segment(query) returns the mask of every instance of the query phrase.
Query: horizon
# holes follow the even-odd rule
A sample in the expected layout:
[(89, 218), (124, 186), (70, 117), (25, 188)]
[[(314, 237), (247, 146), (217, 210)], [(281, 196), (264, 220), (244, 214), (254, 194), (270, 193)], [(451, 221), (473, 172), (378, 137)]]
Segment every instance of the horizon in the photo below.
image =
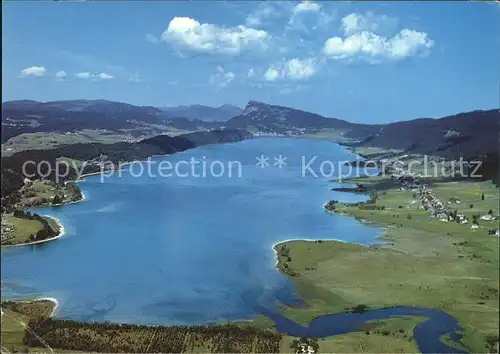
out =
[[(151, 107), (159, 109), (186, 107), (201, 106), (209, 108), (220, 108), (229, 105), (244, 111), (247, 105), (251, 102), (261, 103), (272, 106), (278, 106), (320, 115), (318, 112), (306, 110), (289, 106), (284, 106), (272, 103), (250, 99), (247, 102), (244, 106), (240, 106), (232, 104), (225, 103), (215, 106), (201, 104), (197, 103), (189, 104), (183, 104), (171, 106), (138, 105), (123, 101), (117, 101), (99, 98), (95, 99), (76, 98), (74, 99), (56, 100), (46, 101), (42, 101), (27, 99), (19, 99), (6, 101), (2, 101), (2, 105), (6, 103), (27, 101), (39, 103), (65, 102), (78, 101), (104, 101), (112, 103), (116, 103), (127, 104), (138, 107)], [(436, 120), (474, 112), (485, 112), (489, 111), (500, 110), (499, 108), (488, 108), (484, 109), (476, 109), (468, 111), (462, 111), (449, 114), (445, 116), (431, 117), (415, 117), (387, 122), (361, 122), (345, 119), (341, 117), (323, 116), (326, 118), (343, 120), (350, 123), (359, 124), (375, 125), (380, 124), (387, 124), (425, 119), (434, 119)]]
[[(500, 32), (500, 7), (493, 3), (347, 3), (307, 2), (152, 2), (146, 7), (134, 1), (118, 3), (92, 2), (43, 2), (39, 3), (7, 2), (3, 4), (4, 16), (2, 87), (5, 101), (17, 100), (58, 101), (79, 97), (83, 99), (103, 99), (144, 106), (165, 107), (197, 104), (215, 107), (227, 104), (243, 107), (250, 96), (259, 101), (302, 110), (357, 123), (376, 124), (430, 117), (443, 117), (463, 112), (494, 109), (498, 104), (498, 67), (494, 50), (499, 41), (494, 34)], [(89, 28), (87, 18), (95, 18), (94, 25)], [(42, 24), (35, 20), (41, 15), (47, 20)]]

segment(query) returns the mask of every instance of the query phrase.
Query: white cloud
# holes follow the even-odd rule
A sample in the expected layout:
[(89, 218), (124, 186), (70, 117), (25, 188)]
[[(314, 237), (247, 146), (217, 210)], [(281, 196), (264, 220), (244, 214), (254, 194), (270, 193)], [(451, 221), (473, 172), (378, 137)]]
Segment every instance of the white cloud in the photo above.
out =
[(64, 71), (58, 71), (55, 75), (57, 78), (62, 79), (66, 78), (67, 77), (67, 73)]
[(305, 12), (317, 12), (321, 9), (320, 5), (312, 1), (302, 1), (302, 2), (296, 5), (293, 10), (294, 13)]
[(303, 32), (310, 32), (310, 30), (325, 29), (333, 20), (335, 16), (330, 10), (326, 11), (319, 4), (312, 1), (302, 1), (293, 7), (287, 29), (296, 30)]
[(146, 42), (147, 41), (151, 43), (155, 44), (159, 43), (159, 39), (155, 36), (152, 34), (149, 33), (145, 35)]
[(28, 76), (35, 76), (37, 77), (45, 75), (45, 73), (48, 71), (42, 66), (33, 66), (26, 68), (21, 71), (21, 76), (25, 77)]
[(314, 58), (310, 58), (302, 59), (294, 58), (289, 60), (274, 64), (266, 71), (264, 75), (264, 79), (268, 81), (275, 81), (279, 79), (287, 79), (296, 80), (307, 79), (311, 77), (316, 73), (318, 68), (316, 60)]
[(255, 75), (254, 68), (250, 68), (247, 75), (249, 77), (253, 77)]
[(90, 79), (92, 76), (93, 75), (88, 72), (82, 72), (78, 73), (75, 73), (74, 76), (80, 79)]
[(380, 36), (368, 31), (364, 31), (357, 33), (345, 38), (337, 37), (330, 37), (324, 44), (323, 50), (324, 54), (333, 59), (342, 59), (358, 57), (370, 60), (385, 59), (402, 59), (419, 54), (425, 54), (435, 43), (429, 38), (426, 32), (419, 32), (407, 29), (403, 29), (398, 34), (391, 38)]
[(98, 74), (94, 74), (87, 72), (81, 72), (79, 73), (75, 73), (74, 76), (80, 79), (85, 79), (85, 80), (89, 79), (100, 80), (110, 80), (115, 78), (112, 75), (102, 72)]
[(270, 36), (266, 31), (251, 28), (241, 25), (231, 28), (225, 28), (212, 24), (202, 24), (194, 19), (187, 17), (176, 17), (171, 20), (167, 29), (162, 34), (162, 40), (184, 48), (199, 52), (230, 54), (238, 54), (243, 50), (253, 48), (266, 48), (266, 43)]
[(281, 77), (281, 73), (275, 68), (273, 67), (271, 67), (265, 72), (264, 76), (265, 80), (270, 81), (274, 81), (280, 78)]
[(316, 64), (314, 59), (310, 58), (302, 60), (295, 58), (288, 61), (285, 66), (286, 70), (286, 75), (293, 79), (303, 79), (311, 77), (316, 71)]
[(101, 73), (97, 75), (96, 76), (96, 77), (102, 80), (109, 80), (114, 79), (114, 76), (110, 75), (106, 73)]
[[(341, 27), (344, 32), (344, 33), (348, 34), (356, 31), (360, 29), (360, 25), (361, 19), (360, 15), (359, 15), (355, 13), (352, 13), (348, 15), (344, 17), (343, 17), (341, 21), (342, 23)], [(364, 29), (371, 29), (369, 28), (361, 28)]]
[(391, 39), (390, 44), (390, 52), (392, 57), (397, 58), (403, 58), (417, 54), (423, 49), (429, 49), (434, 46), (434, 41), (428, 38), (427, 33), (423, 32), (419, 32), (407, 29), (402, 29), (396, 36)]
[(221, 88), (227, 87), (234, 79), (235, 78), (235, 74), (233, 72), (229, 72), (225, 71), (222, 67), (218, 66), (217, 69), (217, 73), (211, 76), (209, 80), (209, 83), (218, 87)]
[(373, 32), (388, 29), (393, 29), (397, 24), (397, 19), (384, 15), (377, 15), (371, 12), (367, 12), (363, 14), (357, 13), (352, 13), (342, 18), (341, 23), (341, 28), (345, 35), (349, 35), (358, 32), (365, 31), (369, 31)]

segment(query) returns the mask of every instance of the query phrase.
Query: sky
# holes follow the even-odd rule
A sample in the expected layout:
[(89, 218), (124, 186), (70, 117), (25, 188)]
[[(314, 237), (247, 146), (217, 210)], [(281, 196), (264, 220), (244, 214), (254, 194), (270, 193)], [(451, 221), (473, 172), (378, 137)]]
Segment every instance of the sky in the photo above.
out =
[(466, 111), (499, 108), (500, 50), (500, 4), (476, 2), (367, 2), (191, 1), (126, 1), (92, 2), (14, 1), (2, 2), (2, 81), (3, 101), (25, 99), (43, 101), (81, 99), (107, 99), (139, 105), (170, 106), (189, 104), (221, 105), (232, 104), (242, 107), (250, 100), (291, 107), (354, 122), (379, 123), (427, 117), (440, 117)]

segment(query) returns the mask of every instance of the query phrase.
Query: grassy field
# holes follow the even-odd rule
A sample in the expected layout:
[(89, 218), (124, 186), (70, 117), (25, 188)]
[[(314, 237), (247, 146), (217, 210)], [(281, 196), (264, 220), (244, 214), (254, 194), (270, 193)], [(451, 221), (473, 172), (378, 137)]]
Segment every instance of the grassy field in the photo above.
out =
[(353, 150), (354, 153), (364, 157), (367, 158), (389, 154), (401, 153), (402, 151), (403, 150), (392, 149), (388, 149), (377, 147), (355, 147)]
[[(472, 221), (472, 215), (486, 215), (490, 209), (494, 215), (498, 217), (499, 199), (498, 189), (490, 182), (448, 182), (446, 183), (438, 183), (433, 186), (434, 193), (438, 198), (444, 202), (449, 202), (451, 197), (460, 200), (460, 203), (452, 202), (447, 207), (452, 210), (457, 210), (459, 214), (466, 215)], [(492, 228), (499, 228), (498, 220), (486, 221), (488, 220), (479, 220), (480, 226)], [(481, 198), (484, 194), (484, 200)]]
[(7, 140), (2, 146), (2, 156), (8, 156), (21, 151), (36, 149), (38, 150), (51, 149), (62, 145), (82, 143), (98, 143), (109, 144), (126, 141), (131, 142), (157, 135), (164, 134), (168, 132), (173, 135), (177, 135), (190, 132), (163, 125), (145, 124), (141, 126), (141, 136), (133, 136), (129, 133), (137, 133), (137, 129), (124, 129), (120, 131), (111, 131), (100, 129), (95, 130), (87, 129), (71, 133), (47, 132), (24, 133), (13, 137)]
[(33, 194), (39, 197), (44, 198), (51, 200), (57, 192), (59, 188), (50, 184), (49, 181), (42, 180), (38, 180), (33, 182), (29, 189), (25, 189), (32, 192), (30, 193)]
[(12, 244), (23, 243), (32, 235), (34, 235), (41, 229), (42, 225), (39, 221), (35, 220), (31, 220), (14, 217), (10, 215), (2, 216), (2, 223), (13, 227), (12, 234), (13, 238), (9, 239)]
[[(498, 337), (499, 265), (498, 238), (488, 235), (486, 222), (480, 221), (479, 229), (471, 229), (469, 224), (447, 223), (431, 219), (426, 211), (418, 210), (418, 201), (414, 200), (412, 192), (392, 189), (380, 193), (376, 205), (384, 206), (386, 210), (363, 210), (356, 206), (336, 205), (337, 212), (385, 226), (383, 244), (379, 249), (332, 241), (319, 242), (293, 241), (284, 243), (289, 249), (290, 260), (280, 257), (280, 269), (286, 262), (290, 279), (295, 283), (300, 294), (306, 299), (308, 306), (303, 308), (284, 308), (285, 315), (301, 323), (306, 323), (320, 314), (343, 312), (348, 308), (361, 304), (374, 308), (393, 306), (416, 306), (440, 309), (457, 318), (465, 331), (461, 344), (473, 352), (484, 352), (490, 350), (491, 343)], [(485, 214), (498, 199), (498, 190), (489, 182), (458, 182), (434, 185), (433, 190), (437, 196), (459, 195), (465, 200), (474, 202), (474, 212)], [(358, 339), (360, 334), (349, 334), (344, 338), (347, 342)], [(481, 200), (481, 193), (485, 193), (485, 201)], [(494, 213), (498, 216), (498, 201)], [(368, 179), (363, 180), (368, 184), (373, 183)]]
[(326, 139), (334, 141), (341, 141), (346, 140), (343, 136), (343, 134), (347, 131), (340, 129), (330, 129), (326, 128), (322, 130), (317, 132), (304, 134), (303, 137), (309, 138), (320, 139)]
[(32, 319), (37, 319), (41, 317), (49, 317), (54, 308), (54, 302), (43, 300), (38, 301), (26, 302), (20, 302), (2, 301), (1, 305), (2, 315), (1, 319), (2, 323), (1, 330), (1, 334), (2, 352), (37, 352), (44, 351), (44, 348), (29, 348), (23, 344), (23, 340), (25, 329), (25, 325)]
[(66, 144), (87, 143), (95, 142), (109, 144), (117, 142), (126, 141), (131, 139), (130, 135), (123, 133), (119, 133), (96, 130), (83, 130), (78, 132), (72, 133), (43, 132), (31, 133), (24, 133), (11, 138), (2, 145), (2, 156), (7, 156), (23, 150), (38, 149), (49, 149)]

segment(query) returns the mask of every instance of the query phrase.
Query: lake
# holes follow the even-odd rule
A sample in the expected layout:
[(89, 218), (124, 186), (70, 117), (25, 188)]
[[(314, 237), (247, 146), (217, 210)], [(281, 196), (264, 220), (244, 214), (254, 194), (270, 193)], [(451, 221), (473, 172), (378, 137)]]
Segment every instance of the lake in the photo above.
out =
[[(167, 176), (151, 173), (138, 176), (139, 164), (130, 171), (109, 177), (89, 176), (79, 184), (87, 199), (83, 202), (52, 208), (37, 209), (37, 213), (55, 217), (65, 225), (66, 233), (62, 238), (42, 245), (14, 248), (2, 252), (2, 298), (43, 296), (57, 298), (60, 304), (56, 317), (78, 320), (186, 325), (255, 318), (259, 305), (272, 303), (276, 298), (289, 305), (298, 302), (293, 285), (275, 269), (276, 260), (272, 245), (288, 239), (332, 239), (368, 244), (376, 242), (382, 230), (341, 215), (331, 215), (322, 209), (323, 204), (332, 199), (352, 202), (366, 200), (366, 196), (331, 191), (337, 184), (330, 181), (341, 173), (347, 173), (348, 166), (338, 166), (338, 161), (352, 160), (357, 157), (336, 144), (319, 140), (276, 138), (261, 138), (230, 144), (207, 146), (153, 159), (155, 165), (163, 164), (171, 174)], [(201, 162), (191, 171), (188, 162), (191, 158)], [(245, 295), (254, 289), (264, 289), (250, 299)], [(274, 164), (280, 154), (285, 159), (281, 167)], [(260, 156), (269, 158), (264, 164), (256, 165)], [(202, 167), (203, 161), (214, 169)], [(304, 172), (304, 162), (311, 164)], [(229, 167), (235, 167), (229, 177)], [(204, 168), (207, 175), (202, 177)]]

